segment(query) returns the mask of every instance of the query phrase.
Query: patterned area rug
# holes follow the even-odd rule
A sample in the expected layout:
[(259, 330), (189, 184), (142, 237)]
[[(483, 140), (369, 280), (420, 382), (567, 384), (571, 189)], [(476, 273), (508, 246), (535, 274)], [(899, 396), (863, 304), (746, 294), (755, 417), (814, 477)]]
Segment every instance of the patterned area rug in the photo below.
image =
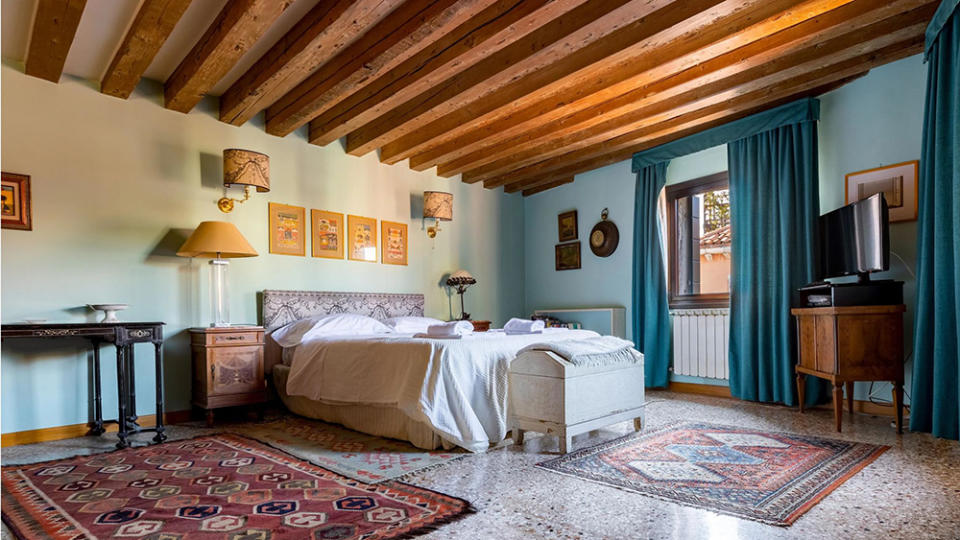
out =
[(199, 540), (338, 539), (357, 538), (385, 540), (403, 538), (435, 529), (472, 511), (469, 502), (406, 484), (391, 481), (373, 485), (359, 482), (303, 461), (257, 441), (230, 433), (48, 462), (2, 468), (2, 519), (18, 538), (68, 539), (141, 537), (156, 540), (194, 539)]
[(237, 432), (262, 441), (353, 479), (371, 483), (393, 480), (470, 455), (462, 449), (429, 451), (417, 448), (408, 442), (376, 437), (322, 422), (296, 417), (285, 417), (280, 420), (259, 424), (246, 424), (232, 429)]
[(837, 487), (873, 461), (890, 447), (800, 435), (768, 432), (700, 423), (684, 423), (641, 434), (633, 434), (542, 463), (538, 467), (678, 503), (780, 526), (788, 526)]

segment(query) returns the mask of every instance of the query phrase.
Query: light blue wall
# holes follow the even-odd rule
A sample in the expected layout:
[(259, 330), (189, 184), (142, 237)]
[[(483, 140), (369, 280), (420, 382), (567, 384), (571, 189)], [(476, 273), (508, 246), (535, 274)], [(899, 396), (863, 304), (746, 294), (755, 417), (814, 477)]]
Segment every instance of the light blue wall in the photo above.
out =
[[(125, 320), (165, 321), (168, 410), (189, 409), (190, 359), (186, 328), (209, 322), (207, 262), (172, 256), (184, 237), (202, 220), (226, 220), (234, 223), (261, 255), (231, 262), (231, 319), (235, 322), (256, 322), (256, 292), (265, 288), (425, 293), (427, 315), (450, 318), (451, 302), (440, 283), (443, 275), (463, 267), (479, 280), (467, 293), (467, 309), (475, 316), (500, 324), (523, 310), (523, 198), (379, 162), (374, 153), (360, 158), (346, 155), (338, 143), (323, 148), (306, 143), (302, 131), (285, 138), (270, 137), (254, 122), (238, 128), (217, 121), (215, 103), (209, 100), (187, 115), (162, 108), (162, 87), (145, 81), (128, 101), (102, 95), (86, 83), (67, 79), (56, 85), (24, 74), (6, 65), (2, 71), (2, 170), (31, 175), (34, 214), (32, 231), (2, 230), (2, 322), (13, 323), (32, 316), (55, 321), (96, 321), (96, 316), (84, 307), (87, 303), (119, 302), (131, 304), (120, 316)], [(3, 433), (87, 422), (89, 415), (89, 354), (85, 345), (67, 340), (42, 344), (6, 341), (2, 351), (2, 427)], [(309, 257), (296, 257), (268, 254), (267, 202), (277, 202), (404, 222), (409, 226), (409, 267)], [(221, 151), (232, 146), (260, 151), (271, 157), (271, 193), (258, 194), (227, 216), (214, 205), (222, 190)], [(454, 193), (454, 218), (432, 242), (423, 229), (420, 195), (424, 190), (442, 190)], [(153, 378), (147, 348), (138, 348), (138, 412), (152, 413)], [(108, 418), (116, 417), (115, 374), (109, 348), (104, 348), (104, 407)]]

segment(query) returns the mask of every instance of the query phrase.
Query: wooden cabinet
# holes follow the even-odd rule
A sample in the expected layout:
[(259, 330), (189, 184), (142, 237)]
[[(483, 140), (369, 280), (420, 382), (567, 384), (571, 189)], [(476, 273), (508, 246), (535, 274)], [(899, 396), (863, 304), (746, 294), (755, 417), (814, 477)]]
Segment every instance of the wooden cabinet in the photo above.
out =
[(847, 389), (849, 411), (853, 413), (853, 381), (888, 381), (893, 383), (893, 403), (896, 410), (896, 422), (898, 433), (902, 433), (902, 411), (904, 372), (903, 353), (903, 321), (904, 305), (881, 305), (877, 306), (841, 306), (791, 309), (791, 313), (797, 317), (798, 364), (796, 368), (801, 413), (803, 409), (805, 374), (829, 380), (833, 385), (836, 430), (841, 431), (844, 384)]
[(229, 327), (225, 328), (195, 328), (190, 330), (193, 368), (193, 405), (206, 410), (207, 426), (213, 426), (213, 409), (261, 403), (267, 400), (266, 381), (264, 375), (264, 330), (260, 327)]

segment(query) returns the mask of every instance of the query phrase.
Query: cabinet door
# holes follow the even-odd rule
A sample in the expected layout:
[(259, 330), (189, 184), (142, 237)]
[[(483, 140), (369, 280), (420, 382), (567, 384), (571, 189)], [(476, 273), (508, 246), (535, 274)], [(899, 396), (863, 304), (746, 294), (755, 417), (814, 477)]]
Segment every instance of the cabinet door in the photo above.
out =
[(262, 361), (262, 346), (225, 347), (208, 349), (208, 364), (210, 369), (208, 383), (208, 395), (234, 394), (261, 391), (264, 385)]

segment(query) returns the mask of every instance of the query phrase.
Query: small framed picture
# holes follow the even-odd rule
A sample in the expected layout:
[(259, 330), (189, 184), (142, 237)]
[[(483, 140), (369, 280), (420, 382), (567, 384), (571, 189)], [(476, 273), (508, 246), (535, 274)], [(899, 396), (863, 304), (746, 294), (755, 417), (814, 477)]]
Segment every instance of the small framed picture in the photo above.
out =
[(847, 174), (845, 178), (845, 205), (867, 198), (877, 193), (883, 193), (889, 209), (889, 222), (916, 220), (918, 215), (918, 180), (919, 161), (915, 160), (883, 167)]
[(374, 218), (370, 218), (352, 215), (348, 215), (348, 222), (346, 238), (348, 243), (348, 260), (370, 262), (377, 262), (377, 220)]
[(270, 229), (269, 252), (275, 254), (305, 256), (305, 208), (276, 203), (269, 203), (269, 225)]
[(2, 172), (2, 187), (0, 187), (0, 197), (2, 197), (2, 229), (32, 230), (32, 207), (30, 185), (30, 177), (26, 175)]
[(555, 245), (556, 271), (579, 269), (581, 268), (581, 242), (571, 242), (573, 243), (559, 244)]
[(565, 242), (578, 239), (578, 233), (577, 210), (572, 210), (558, 215), (558, 220), (559, 242)]
[(381, 220), (381, 237), (382, 263), (394, 265), (407, 265), (408, 238), (407, 235), (407, 225), (403, 223), (392, 222)]
[(344, 259), (343, 226), (344, 215), (340, 213), (311, 209), (312, 251), (312, 257)]

